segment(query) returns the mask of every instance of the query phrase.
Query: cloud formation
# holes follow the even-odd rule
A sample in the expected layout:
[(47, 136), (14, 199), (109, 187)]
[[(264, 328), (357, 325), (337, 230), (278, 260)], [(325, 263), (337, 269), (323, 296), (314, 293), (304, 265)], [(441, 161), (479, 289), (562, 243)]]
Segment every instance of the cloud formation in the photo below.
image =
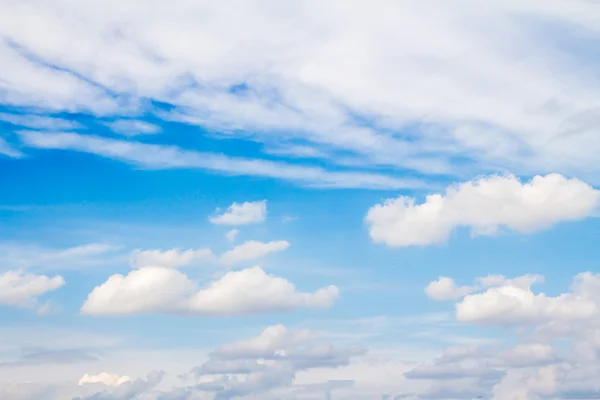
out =
[[(288, 154), (307, 148), (327, 162), (342, 165), (381, 165), (428, 174), (451, 173), (473, 169), (499, 172), (504, 167), (523, 175), (538, 172), (584, 173), (591, 179), (598, 170), (600, 143), (594, 134), (598, 119), (600, 85), (594, 79), (596, 60), (588, 54), (598, 36), (596, 2), (556, 0), (551, 8), (536, 0), (520, 2), (461, 0), (459, 8), (437, 0), (431, 8), (418, 4), (380, 0), (375, 6), (358, 3), (344, 6), (329, 0), (324, 14), (316, 1), (293, 1), (288, 7), (295, 12), (284, 15), (275, 2), (229, 7), (205, 1), (191, 2), (177, 0), (171, 10), (134, 0), (126, 10), (99, 0), (71, 7), (59, 1), (35, 1), (33, 6), (12, 1), (2, 6), (0, 55), (5, 62), (0, 71), (5, 82), (1, 102), (17, 108), (34, 108), (50, 113), (77, 112), (95, 116), (137, 116), (149, 111), (167, 120), (194, 124), (221, 134), (263, 142)], [(26, 26), (62, 26), (46, 35), (31, 35)], [(579, 41), (578, 32), (589, 34), (590, 42)], [(156, 110), (156, 104), (168, 104), (167, 110)], [(278, 36), (264, 27), (279, 27)], [(548, 30), (560, 35), (560, 42)]]
[(221, 225), (244, 225), (264, 222), (267, 214), (267, 204), (266, 200), (252, 202), (234, 203), (223, 212), (214, 216), (209, 217), (209, 221), (214, 224)]
[(267, 243), (251, 240), (245, 242), (222, 254), (219, 261), (225, 265), (232, 266), (247, 261), (256, 260), (262, 258), (271, 253), (285, 251), (290, 245), (286, 240), (276, 241), (272, 241)]
[(179, 249), (161, 250), (157, 249), (151, 250), (142, 250), (138, 249), (133, 251), (130, 259), (130, 263), (133, 268), (138, 268), (151, 266), (156, 267), (173, 268), (177, 268), (185, 266), (195, 262), (207, 262), (214, 259), (214, 253), (208, 248), (193, 249), (183, 250)]
[(105, 123), (110, 129), (116, 133), (126, 136), (150, 135), (160, 132), (161, 128), (159, 126), (143, 121), (137, 120), (121, 119)]
[(340, 294), (335, 286), (324, 287), (313, 292), (299, 292), (292, 283), (282, 278), (269, 275), (259, 267), (248, 268), (240, 271), (232, 271), (199, 289), (194, 282), (181, 272), (171, 268), (151, 267), (144, 267), (132, 271), (125, 276), (118, 274), (113, 275), (104, 283), (91, 292), (80, 310), (85, 314), (106, 315), (148, 314), (154, 313), (171, 314), (215, 315), (233, 315), (291, 311), (298, 308), (318, 308), (331, 306)]
[(535, 176), (529, 183), (522, 183), (514, 176), (490, 176), (448, 187), (445, 193), (428, 195), (422, 204), (417, 204), (414, 198), (402, 196), (374, 206), (369, 210), (365, 218), (372, 240), (377, 243), (383, 243), (393, 247), (416, 246), (424, 246), (446, 241), (454, 230), (461, 227), (469, 227), (472, 235), (494, 235), (503, 229), (524, 233), (529, 233), (546, 229), (559, 222), (579, 220), (592, 215), (600, 204), (600, 191), (575, 178), (570, 179), (558, 174), (551, 174), (544, 176)]
[(38, 298), (48, 293), (57, 290), (66, 283), (62, 276), (49, 277), (44, 275), (37, 275), (18, 270), (16, 271), (9, 271), (0, 275), (0, 305), (4, 305), (25, 308), (36, 307)]
[(240, 232), (238, 229), (232, 229), (225, 234), (226, 239), (230, 242), (234, 242), (236, 238)]
[(356, 171), (330, 171), (319, 167), (307, 166), (268, 160), (228, 156), (220, 153), (209, 153), (183, 149), (178, 146), (150, 144), (134, 141), (113, 139), (100, 136), (71, 133), (43, 133), (35, 131), (18, 131), (21, 140), (26, 146), (39, 149), (72, 150), (119, 160), (137, 166), (150, 169), (173, 169), (190, 168), (199, 169), (236, 176), (245, 176), (281, 179), (305, 186), (327, 188), (397, 189), (411, 187), (423, 187), (423, 182), (413, 179)]
[(600, 298), (598, 294), (600, 278), (597, 274), (586, 272), (575, 275), (570, 291), (553, 296), (532, 292), (531, 285), (542, 282), (544, 278), (534, 275), (526, 275), (511, 279), (495, 275), (475, 279), (476, 283), (456, 304), (456, 324), (498, 325), (506, 328), (498, 339), (489, 345), (454, 346), (447, 349), (433, 363), (420, 365), (403, 375), (408, 379), (430, 381), (429, 387), (413, 396), (417, 399), (473, 398), (479, 396), (493, 400), (516, 399), (550, 399), (597, 398), (600, 394), (591, 377), (600, 370), (600, 342), (597, 335), (600, 328)]
[(104, 372), (97, 374), (86, 374), (80, 378), (78, 384), (82, 386), (84, 385), (100, 383), (107, 386), (117, 387), (126, 382), (132, 381), (129, 377), (125, 376), (121, 376), (117, 374), (113, 374)]
[[(352, 358), (363, 355), (365, 351), (359, 348), (337, 348), (332, 344), (318, 340), (318, 335), (310, 330), (294, 331), (282, 325), (269, 326), (257, 337), (226, 344), (212, 353), (209, 360), (189, 373), (200, 383), (194, 387), (195, 391), (213, 393), (216, 399), (227, 399), (264, 394), (273, 389), (280, 389), (292, 386), (295, 378), (299, 372), (313, 370), (320, 368), (335, 368), (348, 365)], [(323, 392), (327, 394), (333, 389), (351, 386), (346, 382), (326, 383), (316, 387), (300, 386), (306, 392)]]

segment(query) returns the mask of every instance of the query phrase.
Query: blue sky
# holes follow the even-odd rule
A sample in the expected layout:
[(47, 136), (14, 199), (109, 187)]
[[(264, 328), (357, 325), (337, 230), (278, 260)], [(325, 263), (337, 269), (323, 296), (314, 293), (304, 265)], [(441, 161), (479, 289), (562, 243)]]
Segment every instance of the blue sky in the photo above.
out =
[(597, 78), (600, 7), (591, 1), (551, 1), (433, 2), (430, 6), (408, 2), (279, 2), (131, 1), (126, 7), (115, 1), (72, 2), (31, 0), (0, 3), (0, 227), (0, 398), (9, 400), (448, 399), (486, 398), (495, 400), (597, 398), (596, 376), (600, 370), (599, 216), (600, 84)]

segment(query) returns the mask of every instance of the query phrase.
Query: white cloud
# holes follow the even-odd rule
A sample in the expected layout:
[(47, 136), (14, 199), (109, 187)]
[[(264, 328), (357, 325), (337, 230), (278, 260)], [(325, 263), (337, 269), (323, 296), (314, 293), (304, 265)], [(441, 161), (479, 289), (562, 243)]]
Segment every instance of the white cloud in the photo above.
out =
[(330, 171), (317, 167), (298, 165), (259, 159), (232, 157), (217, 153), (209, 153), (187, 150), (173, 146), (139, 143), (141, 142), (119, 140), (90, 135), (81, 135), (73, 133), (43, 133), (31, 131), (20, 131), (19, 135), (24, 144), (31, 147), (45, 149), (59, 149), (79, 151), (119, 160), (142, 167), (156, 169), (195, 168), (238, 176), (252, 176), (282, 179), (302, 185), (319, 188), (356, 188), (379, 189), (397, 189), (409, 187), (422, 187), (424, 183), (419, 180), (400, 178), (384, 175), (351, 171), (347, 172)]
[(161, 128), (158, 126), (144, 121), (136, 120), (119, 119), (114, 121), (105, 123), (110, 129), (117, 133), (121, 134), (125, 136), (132, 136), (154, 134), (160, 132)]
[(126, 382), (132, 381), (129, 377), (125, 376), (121, 376), (117, 374), (113, 374), (104, 372), (97, 374), (90, 374), (86, 373), (79, 381), (78, 384), (81, 385), (93, 384), (100, 383), (107, 386), (117, 387)]
[(9, 144), (4, 138), (0, 137), (0, 155), (2, 155), (13, 158), (20, 158), (24, 156), (24, 155), (21, 151), (16, 149)]
[(80, 311), (85, 314), (108, 315), (122, 315), (140, 313), (172, 313), (181, 310), (183, 301), (194, 291), (194, 283), (188, 279), (186, 275), (174, 269), (157, 267), (144, 267), (130, 272), (125, 276), (118, 274), (110, 276), (107, 281), (92, 290)]
[[(267, 392), (289, 388), (295, 382), (297, 373), (312, 371), (318, 373), (325, 368), (331, 369), (348, 366), (352, 358), (364, 355), (364, 350), (353, 348), (338, 348), (331, 343), (320, 341), (315, 333), (307, 330), (295, 331), (280, 324), (266, 328), (259, 336), (223, 345), (210, 355), (210, 359), (199, 367), (192, 369), (191, 374), (200, 382), (195, 388), (202, 392), (216, 392), (217, 398), (228, 399), (246, 395), (263, 395), (259, 398), (270, 398)], [(311, 385), (312, 392), (319, 390), (327, 395), (334, 387), (341, 387), (328, 382), (324, 385)], [(291, 398), (296, 397), (297, 390), (284, 392), (270, 392), (278, 398)], [(308, 385), (293, 385), (294, 389), (308, 389)]]
[(134, 250), (131, 255), (130, 263), (133, 268), (139, 268), (151, 266), (154, 267), (177, 268), (185, 266), (195, 262), (204, 262), (213, 260), (214, 255), (209, 248), (193, 249), (183, 250), (179, 249), (161, 250), (157, 249), (151, 250)]
[(298, 308), (319, 308), (331, 306), (338, 297), (340, 291), (334, 286), (328, 286), (311, 293), (297, 291), (294, 285), (285, 279), (266, 274), (260, 267), (253, 267), (239, 271), (230, 272), (204, 289), (196, 293), (189, 301), (189, 308), (196, 312), (208, 314), (245, 314), (288, 311)]
[(244, 225), (263, 222), (265, 221), (267, 213), (267, 204), (266, 200), (261, 200), (263, 201), (246, 202), (239, 204), (234, 202), (231, 206), (229, 206), (225, 212), (209, 218), (211, 223), (221, 225)]
[(440, 194), (428, 195), (424, 204), (415, 204), (415, 198), (403, 197), (387, 200), (382, 204), (375, 205), (369, 210), (365, 220), (368, 225), (371, 238), (378, 243), (384, 243), (390, 246), (422, 246), (446, 241), (454, 229), (461, 227), (469, 227), (473, 235), (493, 235), (503, 228), (523, 233), (528, 233), (546, 229), (559, 222), (579, 220), (592, 215), (600, 203), (600, 192), (592, 187), (577, 179), (569, 179), (557, 174), (551, 174), (544, 176), (536, 176), (528, 183), (521, 183), (515, 176), (491, 176), (448, 187), (444, 195)]
[(280, 324), (265, 328), (261, 334), (252, 338), (226, 344), (217, 349), (214, 354), (220, 358), (237, 359), (262, 358), (267, 358), (282, 354), (287, 349), (315, 338), (316, 334), (309, 330), (292, 330)]
[(37, 299), (42, 296), (63, 286), (65, 282), (62, 276), (58, 276), (50, 277), (42, 275), (29, 274), (22, 271), (8, 271), (0, 276), (0, 305), (5, 305), (19, 307), (32, 307), (37, 305)]
[(559, 361), (556, 350), (549, 344), (541, 343), (523, 343), (525, 344), (520, 344), (513, 348), (499, 354), (499, 360), (495, 363), (501, 366), (516, 368), (523, 367), (540, 366), (555, 363)]
[(240, 232), (238, 229), (233, 229), (229, 231), (228, 231), (225, 236), (228, 241), (233, 243)]
[(65, 248), (50, 248), (27, 244), (5, 242), (0, 244), (0, 268), (19, 269), (26, 269), (34, 267), (38, 269), (51, 270), (81, 269), (91, 267), (106, 266), (112, 263), (125, 261), (127, 257), (118, 252), (121, 247), (103, 243), (91, 243)]
[(154, 313), (209, 315), (231, 315), (289, 311), (300, 308), (330, 307), (338, 296), (338, 289), (334, 286), (325, 287), (313, 292), (298, 292), (293, 284), (282, 278), (268, 275), (259, 266), (228, 273), (219, 279), (210, 283), (202, 289), (197, 289), (196, 284), (178, 270), (158, 267), (144, 267), (130, 272), (127, 276), (117, 274), (113, 275), (104, 283), (96, 288), (90, 293), (81, 310), (83, 314), (110, 315), (143, 314)]
[(260, 259), (271, 253), (284, 251), (290, 246), (289, 242), (285, 241), (272, 241), (267, 243), (251, 240), (245, 242), (222, 254), (220, 259), (221, 263), (229, 266), (238, 264), (242, 262)]
[(596, 293), (586, 293), (586, 288), (598, 284), (600, 277), (590, 274), (583, 274), (576, 277), (576, 282), (580, 282), (580, 286), (576, 288), (575, 292), (562, 294), (554, 297), (541, 293), (534, 293), (531, 289), (531, 284), (540, 280), (531, 278), (518, 281), (516, 285), (509, 280), (503, 285), (489, 288), (481, 293), (469, 294), (456, 304), (456, 316), (459, 321), (486, 324), (534, 324), (546, 321), (557, 320), (575, 321), (591, 317), (599, 311)]
[[(230, 7), (212, 2), (178, 0), (170, 10), (147, 6), (146, 1), (132, 1), (127, 9), (99, 0), (71, 6), (57, 0), (37, 1), (33, 4), (12, 1), (1, 6), (0, 35), (8, 39), (0, 45), (4, 88), (1, 101), (15, 106), (116, 115), (155, 111), (157, 101), (175, 107), (164, 117), (177, 118), (229, 135), (240, 135), (294, 149), (298, 145), (337, 150), (374, 163), (445, 173), (473, 167), (489, 170), (505, 166), (520, 173), (559, 171), (570, 174), (584, 172), (591, 178), (598, 172), (600, 141), (596, 139), (600, 85), (594, 78), (598, 61), (589, 55), (600, 32), (597, 28), (598, 4), (587, 1), (554, 0), (551, 6), (537, 0), (480, 2), (460, 0), (459, 6), (438, 0), (430, 7), (411, 2), (379, 1), (375, 4), (325, 2), (326, 13), (315, 0), (293, 1), (285, 14), (275, 2)], [(449, 159), (458, 155), (472, 162), (450, 165)], [(579, 41), (578, 32), (589, 34), (590, 42)], [(30, 33), (34, 24), (44, 35)], [(266, 27), (278, 27), (278, 36)], [(48, 33), (49, 25), (62, 28)]]
[(442, 301), (445, 300), (451, 300), (463, 297), (474, 290), (474, 288), (466, 286), (457, 286), (453, 279), (446, 277), (439, 277), (439, 279), (428, 284), (428, 286), (424, 289), (427, 296), (433, 299)]
[(109, 392), (104, 391), (95, 393), (88, 396), (79, 397), (72, 400), (95, 400), (99, 398), (109, 400), (126, 400), (138, 398), (146, 395), (158, 385), (162, 381), (165, 374), (161, 371), (154, 371), (149, 373), (145, 379), (140, 378), (123, 382), (119, 385), (115, 387), (113, 391)]
[(59, 131), (78, 129), (84, 128), (82, 125), (74, 121), (59, 118), (44, 116), (29, 114), (18, 114), (0, 113), (0, 121), (4, 121), (19, 126), (29, 128), (42, 130)]

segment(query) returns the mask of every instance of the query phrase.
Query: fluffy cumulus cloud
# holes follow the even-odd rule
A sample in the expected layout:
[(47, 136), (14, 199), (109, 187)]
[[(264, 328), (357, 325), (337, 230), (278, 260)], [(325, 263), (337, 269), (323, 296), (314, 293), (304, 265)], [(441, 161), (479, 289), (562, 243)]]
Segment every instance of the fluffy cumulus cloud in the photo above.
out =
[(231, 266), (243, 262), (260, 259), (271, 253), (284, 251), (290, 246), (289, 242), (283, 240), (281, 241), (272, 241), (267, 243), (251, 240), (245, 242), (222, 254), (220, 258), (221, 263)]
[(49, 277), (44, 275), (37, 275), (18, 270), (16, 271), (9, 271), (0, 275), (0, 305), (29, 308), (37, 306), (39, 297), (56, 290), (65, 284), (65, 280), (60, 276)]
[(245, 225), (263, 222), (265, 220), (267, 213), (267, 203), (265, 199), (261, 201), (238, 203), (234, 203), (223, 212), (209, 218), (211, 223), (221, 225)]
[[(129, 380), (117, 385), (115, 389), (105, 390), (88, 395), (72, 399), (74, 400), (125, 400), (141, 398), (151, 395), (154, 388), (161, 383), (164, 377), (165, 373), (161, 371), (153, 371), (144, 378), (140, 378), (133, 380)], [(152, 397), (147, 397), (154, 400), (158, 400), (157, 394)]]
[(545, 229), (559, 222), (578, 220), (589, 216), (597, 210), (600, 203), (600, 191), (577, 179), (570, 179), (558, 174), (551, 174), (544, 176), (535, 176), (530, 182), (522, 183), (514, 176), (491, 176), (448, 187), (445, 193), (428, 195), (422, 204), (416, 204), (415, 198), (403, 197), (387, 200), (382, 204), (375, 205), (368, 212), (365, 218), (371, 238), (378, 243), (384, 243), (390, 246), (423, 246), (446, 241), (452, 232), (458, 227), (469, 227), (473, 235), (495, 235), (502, 229), (525, 233), (533, 232)]
[(178, 270), (158, 267), (145, 267), (132, 271), (126, 276), (118, 274), (113, 275), (104, 283), (96, 288), (90, 293), (81, 310), (84, 314), (111, 315), (162, 313), (208, 315), (231, 315), (289, 311), (299, 308), (330, 307), (340, 294), (335, 286), (324, 287), (312, 292), (299, 292), (293, 284), (283, 278), (272, 276), (259, 267), (248, 268), (240, 271), (232, 271), (199, 289), (196, 283)]
[(131, 255), (130, 262), (133, 268), (138, 268), (152, 266), (170, 268), (176, 268), (185, 266), (195, 262), (205, 262), (213, 260), (214, 256), (211, 250), (207, 248), (193, 249), (183, 250), (179, 249), (161, 250), (156, 249), (152, 250), (134, 250)]
[(578, 274), (575, 278), (572, 287), (572, 292), (554, 296), (533, 292), (532, 286), (543, 282), (543, 277), (538, 275), (526, 275), (511, 279), (498, 275), (490, 275), (476, 279), (475, 285), (458, 287), (451, 278), (443, 277), (436, 281), (431, 282), (425, 289), (426, 294), (430, 297), (437, 300), (453, 300), (460, 299), (456, 304), (456, 317), (458, 321), (494, 325), (510, 325), (537, 324), (541, 322), (558, 320), (573, 321), (581, 320), (595, 315), (600, 312), (600, 298), (596, 292), (600, 286), (600, 275), (588, 272)]

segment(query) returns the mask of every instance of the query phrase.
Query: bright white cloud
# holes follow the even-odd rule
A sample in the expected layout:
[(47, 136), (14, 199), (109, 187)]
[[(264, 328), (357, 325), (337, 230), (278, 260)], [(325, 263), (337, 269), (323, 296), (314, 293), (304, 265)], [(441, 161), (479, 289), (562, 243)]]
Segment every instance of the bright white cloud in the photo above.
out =
[(65, 284), (63, 277), (59, 276), (50, 277), (43, 275), (38, 275), (26, 273), (22, 271), (9, 271), (0, 275), (0, 305), (5, 305), (19, 307), (32, 307), (37, 305), (37, 300), (39, 297), (56, 290)]
[(233, 243), (240, 232), (238, 229), (233, 229), (229, 231), (228, 231), (225, 236), (228, 241)]
[(81, 310), (83, 314), (110, 315), (143, 314), (155, 313), (209, 315), (231, 315), (289, 311), (300, 308), (330, 307), (338, 296), (338, 289), (334, 286), (325, 287), (313, 292), (298, 292), (293, 284), (282, 278), (267, 274), (259, 266), (229, 273), (200, 289), (186, 275), (175, 269), (152, 267), (145, 267), (132, 271), (126, 276), (118, 274), (113, 275), (104, 283), (96, 288), (90, 293)]
[(201, 248), (199, 249), (193, 249), (183, 250), (179, 249), (161, 250), (157, 249), (151, 250), (134, 250), (131, 255), (130, 263), (133, 268), (139, 268), (151, 266), (154, 267), (177, 268), (185, 266), (195, 262), (206, 262), (214, 259), (214, 255), (209, 248)]
[(118, 274), (111, 275), (107, 281), (93, 289), (80, 310), (84, 314), (107, 315), (122, 315), (140, 313), (172, 313), (180, 310), (185, 299), (194, 289), (194, 283), (189, 280), (187, 276), (175, 269), (156, 267), (144, 267), (130, 272), (125, 276)]
[[(263, 222), (265, 221), (267, 213), (267, 204), (266, 200), (252, 202), (236, 203), (235, 202), (222, 213), (211, 217), (209, 219), (211, 223), (221, 225), (244, 225)], [(220, 211), (217, 208), (217, 213)]]
[(136, 120), (132, 120), (120, 119), (114, 121), (105, 123), (110, 129), (117, 133), (127, 136), (132, 136), (154, 134), (158, 133), (162, 129), (158, 126), (144, 121)]
[(245, 242), (222, 254), (220, 261), (225, 265), (235, 265), (243, 262), (260, 259), (271, 253), (284, 251), (290, 246), (289, 242), (285, 241), (272, 241), (267, 243), (251, 240)]
[(457, 286), (453, 279), (446, 277), (441, 277), (436, 281), (434, 281), (428, 284), (429, 285), (425, 288), (425, 292), (430, 298), (441, 301), (457, 299), (463, 297), (474, 290), (474, 288), (466, 286)]
[(509, 280), (504, 285), (490, 288), (480, 293), (469, 294), (456, 304), (456, 316), (459, 321), (486, 324), (534, 324), (546, 321), (559, 320), (575, 321), (591, 317), (599, 311), (596, 293), (586, 293), (585, 289), (592, 285), (598, 285), (600, 278), (595, 275), (587, 274), (578, 276), (576, 280), (582, 282), (581, 287), (576, 289), (574, 293), (566, 293), (555, 297), (540, 293), (534, 293), (531, 289), (531, 283), (512, 284)]
[(493, 235), (503, 228), (524, 233), (528, 233), (546, 229), (559, 222), (578, 220), (589, 216), (597, 210), (600, 203), (600, 191), (577, 179), (569, 179), (557, 174), (551, 174), (544, 176), (535, 176), (529, 183), (521, 183), (515, 176), (491, 176), (448, 187), (445, 193), (428, 195), (424, 203), (417, 205), (414, 198), (402, 197), (388, 200), (371, 208), (365, 218), (372, 239), (378, 243), (384, 243), (390, 246), (422, 246), (446, 241), (452, 232), (458, 227), (469, 227), (473, 235)]
[(129, 377), (125, 376), (121, 376), (117, 374), (113, 374), (104, 372), (97, 374), (90, 374), (86, 373), (79, 381), (78, 384), (83, 386), (84, 385), (100, 383), (107, 386), (117, 387), (126, 382), (132, 381)]
[(204, 289), (196, 293), (189, 301), (189, 308), (195, 312), (206, 314), (246, 314), (289, 311), (298, 308), (322, 308), (329, 307), (337, 300), (339, 293), (337, 287), (333, 286), (324, 287), (314, 292), (298, 292), (293, 284), (282, 278), (269, 275), (259, 267), (254, 267), (238, 271), (230, 272)]
[(458, 321), (484, 324), (531, 325), (539, 324), (550, 321), (569, 321), (580, 320), (591, 317), (600, 313), (600, 276), (588, 272), (579, 274), (575, 277), (572, 287), (572, 292), (561, 294), (557, 296), (549, 296), (543, 293), (535, 293), (532, 289), (532, 285), (544, 282), (544, 277), (537, 275), (525, 275), (511, 279), (498, 275), (490, 275), (476, 279), (476, 285), (458, 287), (451, 278), (443, 277), (430, 283), (425, 290), (428, 296), (436, 300), (452, 300), (461, 299), (456, 304), (456, 317)]

